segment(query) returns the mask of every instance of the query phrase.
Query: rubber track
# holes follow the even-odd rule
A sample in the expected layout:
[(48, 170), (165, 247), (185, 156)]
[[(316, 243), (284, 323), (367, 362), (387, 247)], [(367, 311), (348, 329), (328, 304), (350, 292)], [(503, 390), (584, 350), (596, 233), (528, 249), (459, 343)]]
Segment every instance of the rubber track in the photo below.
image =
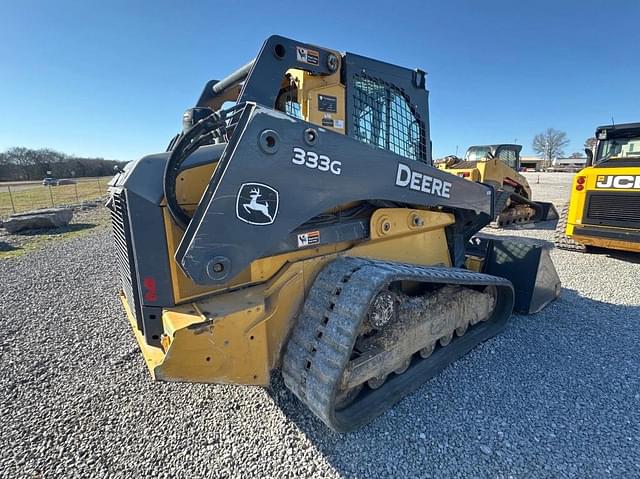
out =
[[(285, 384), (302, 402), (330, 428), (339, 432), (351, 431), (370, 421), (480, 343), (497, 334), (503, 329), (512, 312), (514, 296), (511, 283), (506, 279), (456, 268), (426, 267), (359, 258), (344, 257), (333, 261), (320, 272), (311, 288), (284, 354), (282, 372)], [(355, 402), (344, 409), (336, 411), (334, 406), (336, 394), (344, 371), (349, 361), (360, 327), (375, 296), (392, 282), (402, 280), (444, 284), (457, 284), (474, 286), (495, 285), (499, 294), (492, 319), (472, 326), (464, 336), (455, 338), (447, 347), (437, 349), (428, 359), (421, 359), (416, 354), (409, 369), (401, 375), (391, 374), (383, 386), (376, 390), (364, 389)]]
[(511, 195), (504, 191), (501, 191), (498, 199), (495, 206), (495, 211), (499, 212), (494, 220), (489, 225), (490, 227), (495, 228), (500, 228), (504, 227), (500, 224), (500, 218), (504, 211), (506, 210), (508, 201), (511, 197)]
[[(508, 194), (502, 194), (496, 203), (495, 210), (500, 212), (496, 217), (488, 226), (497, 229), (506, 227), (512, 225), (522, 225), (535, 223), (543, 221), (547, 221), (547, 219), (538, 216), (540, 212), (536, 207), (535, 202), (527, 199), (524, 197), (515, 193)], [(517, 204), (530, 206), (535, 212), (533, 216), (528, 221), (514, 221), (505, 224), (501, 224), (501, 218), (505, 212), (509, 210), (512, 207), (507, 207), (507, 203), (509, 199), (515, 200)]]
[(561, 211), (559, 217), (554, 235), (554, 245), (560, 249), (572, 251), (583, 252), (587, 251), (585, 245), (575, 241), (567, 236), (566, 232), (569, 205), (566, 204)]

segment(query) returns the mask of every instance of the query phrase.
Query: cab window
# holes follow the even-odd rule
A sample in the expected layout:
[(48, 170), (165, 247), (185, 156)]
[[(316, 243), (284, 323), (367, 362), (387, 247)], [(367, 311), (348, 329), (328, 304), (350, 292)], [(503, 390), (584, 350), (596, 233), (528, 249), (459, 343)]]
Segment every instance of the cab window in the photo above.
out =
[(515, 151), (510, 149), (501, 149), (498, 155), (498, 158), (505, 163), (512, 169), (517, 170), (518, 168), (517, 160), (517, 156)]

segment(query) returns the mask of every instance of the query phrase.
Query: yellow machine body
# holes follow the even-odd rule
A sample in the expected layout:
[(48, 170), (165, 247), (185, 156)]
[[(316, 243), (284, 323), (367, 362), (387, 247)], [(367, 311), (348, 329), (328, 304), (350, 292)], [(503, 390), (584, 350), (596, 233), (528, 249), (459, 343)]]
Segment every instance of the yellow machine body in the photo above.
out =
[(449, 172), (490, 186), (460, 180), (432, 167), (425, 72), (271, 35), (256, 58), (224, 78), (207, 82), (196, 105), (183, 113), (183, 129), (170, 142), (166, 151), (133, 161), (110, 182), (109, 206), (121, 287), (120, 298), (151, 377), (164, 381), (267, 386), (278, 369), (285, 386), (333, 431), (350, 431), (368, 422), (479, 344), (503, 331), (513, 311), (535, 313), (558, 297), (561, 283), (544, 246), (476, 235), (506, 205), (521, 216), (531, 215), (531, 192), (525, 178), (517, 172), (521, 145), (487, 145), (487, 158), (470, 161)]
[[(183, 233), (171, 218), (165, 206), (164, 218), (173, 296), (178, 306), (162, 311), (163, 334), (160, 347), (149, 345), (136, 326), (135, 317), (123, 293), (121, 299), (151, 374), (159, 380), (264, 385), (269, 383), (271, 370), (279, 365), (282, 350), (297, 314), (316, 275), (325, 264), (340, 255), (366, 257), (418, 264), (451, 266), (444, 228), (454, 222), (453, 215), (434, 211), (402, 208), (382, 208), (373, 213), (370, 226), (371, 238), (363, 243), (343, 242), (256, 260), (222, 290), (196, 284), (184, 274), (174, 257)], [(282, 83), (283, 89), (290, 88), (292, 92), (282, 109), (295, 108), (303, 120), (345, 134), (345, 86), (341, 83), (339, 69), (332, 75), (313, 75), (303, 70), (290, 69)], [(176, 195), (182, 207), (191, 213), (195, 210), (215, 170), (217, 162), (181, 171), (176, 184)], [(324, 94), (336, 99), (336, 112), (320, 111), (318, 100)]]
[(526, 178), (508, 165), (503, 161), (497, 158), (490, 159), (486, 158), (475, 162), (474, 166), (470, 168), (448, 168), (444, 162), (439, 163), (437, 167), (442, 170), (447, 172), (472, 181), (493, 184), (499, 186), (508, 186), (521, 188), (527, 198), (531, 198), (531, 189)]
[[(371, 218), (371, 239), (357, 245), (347, 242), (256, 260), (229, 288), (217, 291), (205, 290), (191, 282), (180, 270), (176, 264), (171, 265), (174, 297), (182, 299), (183, 304), (163, 311), (162, 318), (165, 333), (161, 339), (162, 347), (149, 346), (136, 327), (135, 319), (123, 294), (121, 299), (150, 372), (155, 378), (160, 380), (265, 385), (269, 383), (271, 370), (278, 367), (282, 349), (293, 325), (294, 320), (316, 275), (325, 264), (340, 255), (365, 257), (417, 264), (451, 266), (444, 228), (455, 221), (452, 214), (424, 210), (401, 208), (383, 208), (376, 211)], [(167, 218), (165, 222), (169, 247), (175, 247), (176, 225)]]
[[(330, 75), (323, 76), (313, 75), (303, 70), (291, 69), (286, 73), (289, 81), (293, 83), (297, 91), (297, 103), (300, 107), (301, 117), (309, 122), (329, 129), (338, 133), (345, 134), (345, 86), (341, 83), (339, 71)], [(325, 95), (336, 99), (336, 112), (321, 111), (317, 101)]]
[(532, 191), (525, 176), (519, 173), (520, 167), (520, 152), (523, 146), (515, 144), (495, 144), (493, 145), (478, 145), (470, 146), (463, 159), (453, 156), (449, 156), (437, 164), (437, 168), (470, 181), (479, 182), (493, 186), (501, 197), (497, 204), (496, 216), (490, 226), (501, 227), (513, 224), (552, 220), (558, 218), (558, 214), (553, 203), (533, 201), (532, 196)]
[[(613, 225), (610, 218), (601, 219), (597, 225), (595, 220), (589, 218), (589, 199), (594, 192), (598, 194), (607, 193), (615, 195), (608, 198), (615, 198), (615, 204), (608, 204), (609, 215), (615, 214), (625, 216), (625, 209), (629, 207), (628, 202), (634, 198), (636, 202), (640, 196), (640, 166), (615, 167), (615, 161), (611, 161), (611, 166), (587, 167), (577, 173), (573, 179), (567, 218), (566, 234), (570, 239), (587, 246), (619, 250), (631, 252), (640, 252), (640, 227), (629, 224), (625, 226), (624, 221), (617, 221)], [(636, 217), (635, 221), (636, 225), (638, 221)]]

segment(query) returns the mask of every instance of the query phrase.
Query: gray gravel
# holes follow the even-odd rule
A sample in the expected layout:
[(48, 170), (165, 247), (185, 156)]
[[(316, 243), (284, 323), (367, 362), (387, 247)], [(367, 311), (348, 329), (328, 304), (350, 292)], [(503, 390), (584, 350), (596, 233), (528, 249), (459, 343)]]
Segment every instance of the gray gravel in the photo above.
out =
[[(108, 231), (100, 230), (81, 238), (61, 241), (22, 257), (0, 261), (0, 412), (3, 418), (0, 439), (0, 473), (5, 477), (61, 476), (232, 477), (640, 477), (640, 294), (640, 262), (638, 257), (614, 254), (587, 254), (553, 251), (553, 257), (564, 285), (561, 299), (536, 316), (516, 316), (505, 334), (480, 346), (379, 419), (355, 434), (341, 435), (331, 433), (300, 406), (277, 379), (271, 396), (261, 388), (157, 383), (150, 380), (116, 296), (117, 279)], [(550, 240), (553, 234), (550, 224), (505, 232)]]

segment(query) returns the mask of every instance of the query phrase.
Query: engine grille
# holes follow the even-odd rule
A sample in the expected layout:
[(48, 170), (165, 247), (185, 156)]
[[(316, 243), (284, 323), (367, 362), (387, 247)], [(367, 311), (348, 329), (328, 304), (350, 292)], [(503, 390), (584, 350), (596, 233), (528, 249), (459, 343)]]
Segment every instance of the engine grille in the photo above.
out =
[(141, 309), (133, 252), (131, 246), (131, 240), (127, 209), (126, 199), (123, 192), (113, 192), (110, 206), (112, 223), (113, 235), (116, 248), (116, 257), (118, 264), (121, 280), (122, 288), (129, 304), (130, 309), (135, 315), (138, 327), (142, 332), (143, 328)]
[(594, 225), (634, 228), (640, 227), (640, 193), (621, 192), (615, 193), (591, 192), (587, 196), (585, 214), (582, 223)]

